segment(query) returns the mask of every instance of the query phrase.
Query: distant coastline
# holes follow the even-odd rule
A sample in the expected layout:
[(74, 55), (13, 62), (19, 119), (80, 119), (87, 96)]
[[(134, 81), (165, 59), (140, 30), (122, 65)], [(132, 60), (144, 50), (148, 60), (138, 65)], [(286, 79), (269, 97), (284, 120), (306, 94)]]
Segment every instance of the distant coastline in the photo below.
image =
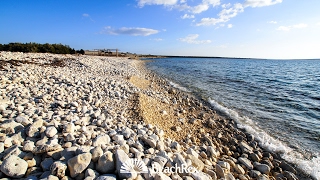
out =
[(228, 59), (240, 59), (257, 60), (320, 60), (320, 58), (308, 59), (284, 59), (266, 58), (257, 58), (239, 57), (232, 57), (208, 56), (186, 56), (178, 55), (180, 56), (168, 55), (138, 55), (140, 59), (141, 58), (211, 58)]

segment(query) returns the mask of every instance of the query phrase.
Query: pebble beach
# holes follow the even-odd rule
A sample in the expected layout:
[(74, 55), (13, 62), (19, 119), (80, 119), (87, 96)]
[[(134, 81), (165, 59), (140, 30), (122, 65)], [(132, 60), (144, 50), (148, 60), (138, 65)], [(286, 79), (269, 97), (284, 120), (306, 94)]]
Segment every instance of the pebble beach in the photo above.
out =
[[(174, 88), (170, 83), (146, 69), (143, 61), (130, 59), (126, 57), (118, 57), (61, 55), (44, 53), (26, 53), (0, 52), (0, 59), (0, 171), (0, 179), (77, 179), (96, 180), (131, 179), (164, 180), (168, 179), (181, 180), (208, 180), (225, 179), (230, 180), (237, 179), (242, 180), (311, 179), (301, 171), (285, 161), (277, 154), (261, 148), (254, 136), (238, 128), (235, 122), (230, 118), (216, 111), (205, 101), (187, 92)], [(176, 171), (180, 167), (187, 167), (195, 171)], [(162, 171), (167, 168), (174, 171)]]

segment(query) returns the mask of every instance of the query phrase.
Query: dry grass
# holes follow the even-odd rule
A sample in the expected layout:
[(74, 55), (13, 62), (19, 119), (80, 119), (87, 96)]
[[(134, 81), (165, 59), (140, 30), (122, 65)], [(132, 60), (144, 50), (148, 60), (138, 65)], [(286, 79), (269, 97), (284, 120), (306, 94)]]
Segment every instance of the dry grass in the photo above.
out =
[(35, 62), (31, 61), (17, 60), (10, 60), (4, 61), (6, 60), (0, 60), (0, 70), (4, 70), (6, 68), (4, 67), (10, 65), (10, 68), (13, 68), (13, 66), (21, 66), (23, 64), (35, 64), (41, 66), (47, 66), (58, 67), (62, 67), (66, 66), (65, 61), (69, 59), (55, 59), (53, 60), (48, 60), (48, 62), (43, 64), (42, 64)]

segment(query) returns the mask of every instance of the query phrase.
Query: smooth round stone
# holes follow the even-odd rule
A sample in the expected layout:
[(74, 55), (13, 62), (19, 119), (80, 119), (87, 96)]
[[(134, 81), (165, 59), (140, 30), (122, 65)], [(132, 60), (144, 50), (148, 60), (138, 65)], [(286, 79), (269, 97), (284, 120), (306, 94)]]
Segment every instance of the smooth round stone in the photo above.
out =
[(78, 107), (79, 106), (78, 102), (72, 102), (71, 105), (75, 107)]
[(54, 126), (51, 126), (47, 127), (47, 129), (45, 131), (46, 136), (50, 138), (51, 137), (55, 136), (56, 135), (58, 131), (57, 130)]
[(73, 133), (75, 130), (75, 125), (73, 123), (69, 123), (67, 124), (66, 124), (64, 128), (64, 132), (69, 133)]
[(6, 104), (0, 104), (0, 112), (2, 112), (6, 110), (7, 106)]
[(116, 180), (117, 179), (116, 175), (112, 174), (104, 174), (100, 176), (95, 180)]
[(24, 108), (24, 106), (18, 106), (17, 109), (19, 112), (23, 112)]
[(0, 140), (1, 142), (5, 141), (7, 136), (6, 135), (5, 133), (0, 133)]
[(4, 143), (2, 141), (0, 144), (0, 152), (1, 154), (4, 150)]
[(253, 166), (259, 171), (264, 174), (268, 174), (271, 170), (271, 169), (268, 165), (259, 163), (258, 162), (254, 162)]
[(32, 152), (35, 147), (35, 145), (33, 141), (25, 141), (23, 148), (23, 151)]
[(89, 177), (93, 179), (96, 179), (99, 174), (98, 172), (92, 169), (88, 168), (85, 173), (85, 177)]
[(28, 119), (22, 116), (17, 116), (19, 117), (16, 117), (15, 121), (22, 124), (22, 125), (26, 126), (32, 123), (30, 122), (32, 121), (26, 120)]
[(46, 158), (41, 162), (41, 166), (43, 170), (43, 171), (47, 171), (50, 170), (50, 166), (54, 163), (54, 160), (51, 158)]
[(4, 142), (4, 147), (6, 147), (7, 148), (12, 146), (12, 138), (6, 138)]

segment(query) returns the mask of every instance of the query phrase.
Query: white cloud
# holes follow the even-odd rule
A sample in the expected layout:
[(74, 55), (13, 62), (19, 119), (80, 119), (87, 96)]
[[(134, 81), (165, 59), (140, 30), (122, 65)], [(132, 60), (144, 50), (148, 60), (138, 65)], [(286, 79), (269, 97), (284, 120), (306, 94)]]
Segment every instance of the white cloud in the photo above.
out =
[(305, 28), (309, 25), (302, 23), (294, 25), (291, 27), (295, 28), (299, 28), (297, 29), (304, 28)]
[(218, 15), (218, 18), (202, 18), (200, 22), (195, 25), (200, 26), (204, 26), (215, 25), (219, 23), (223, 23), (228, 21), (232, 18), (234, 17), (239, 13), (243, 12), (244, 10), (244, 9), (242, 5), (243, 4), (238, 3), (234, 4), (232, 8), (227, 9), (223, 9)]
[(202, 3), (192, 7), (189, 6), (189, 11), (195, 14), (198, 14), (208, 10), (210, 8), (210, 4), (213, 8), (214, 7), (218, 5), (220, 5), (220, 0), (202, 0)]
[(259, 7), (268, 6), (280, 3), (282, 3), (282, 0), (246, 0), (244, 3), (244, 7), (254, 7), (252, 8)]
[(273, 24), (277, 24), (277, 21), (269, 21), (266, 23)]
[(156, 41), (163, 41), (163, 39), (161, 38), (153, 38), (155, 39), (151, 39), (149, 40)]
[(177, 4), (178, 0), (138, 0), (138, 3), (139, 7), (143, 7), (145, 5), (163, 5), (167, 6), (169, 5), (173, 5)]
[(226, 22), (222, 19), (212, 18), (202, 18), (200, 22), (195, 25), (198, 26), (206, 26), (215, 25), (219, 23)]
[(290, 26), (280, 26), (275, 30), (284, 31), (289, 31), (293, 29), (300, 29), (305, 28), (309, 25), (303, 23), (299, 23), (301, 24), (298, 24)]
[(177, 9), (180, 11), (185, 11), (189, 12), (193, 14), (198, 14), (208, 10), (210, 7), (210, 6), (214, 7), (218, 5), (220, 5), (220, 0), (201, 0), (203, 1), (199, 4), (195, 6), (190, 6), (188, 5), (186, 0), (179, 0), (181, 1), (175, 0), (138, 0), (138, 6), (141, 7), (145, 6), (146, 5), (162, 5), (170, 7), (170, 9)]
[(190, 6), (185, 3), (183, 4), (177, 4), (173, 6), (171, 7), (180, 11), (188, 11), (192, 8)]
[(85, 13), (83, 13), (82, 16), (83, 17), (86, 19), (88, 19), (93, 22), (95, 22), (90, 16), (89, 14)]
[(180, 17), (183, 19), (191, 19), (196, 17), (193, 15), (184, 14), (184, 15)]
[[(232, 18), (236, 16), (240, 13), (243, 12), (246, 7), (257, 7), (270, 6), (275, 4), (282, 3), (283, 0), (245, 0), (244, 4), (238, 3), (233, 4), (227, 3), (221, 5), (222, 9), (218, 15), (218, 17), (210, 17), (202, 18), (195, 26), (205, 26), (214, 25), (227, 22)], [(202, 0), (200, 4), (193, 6), (188, 5), (186, 0), (137, 0), (140, 7), (147, 5), (163, 5), (168, 7), (171, 9), (176, 9), (180, 11), (185, 11), (189, 13), (184, 15), (180, 17), (183, 19), (188, 19), (195, 18), (195, 15), (206, 11), (212, 7), (217, 6), (221, 4), (221, 0)], [(277, 21), (271, 21), (269, 22), (275, 24)]]
[(220, 3), (220, 0), (203, 0), (202, 3), (205, 4), (212, 5), (214, 7), (220, 5), (221, 1)]
[(231, 7), (231, 3), (227, 3), (229, 4), (223, 4), (220, 6), (224, 9)]
[(234, 4), (233, 8), (225, 9), (224, 9), (219, 13), (219, 17), (222, 19), (229, 21), (230, 19), (230, 18), (234, 17), (239, 13), (243, 12), (244, 10), (243, 6), (241, 5), (243, 4), (237, 3), (235, 4)]
[(183, 38), (179, 38), (178, 40), (182, 42), (185, 42), (191, 44), (206, 44), (211, 43), (211, 40), (198, 40), (196, 39), (200, 36), (197, 34), (189, 34), (187, 37)]
[(289, 26), (280, 26), (275, 30), (284, 31), (288, 31), (292, 28)]
[(231, 28), (234, 26), (232, 24), (227, 24), (229, 25), (226, 27)]
[[(222, 4), (221, 7), (223, 8), (218, 15), (218, 16), (219, 17), (215, 18), (206, 17), (208, 18), (203, 18), (195, 25), (200, 26), (204, 26), (215, 25), (219, 23), (223, 23), (227, 22), (232, 18), (238, 15), (240, 13), (245, 11), (243, 10), (247, 7), (259, 7), (268, 6), (280, 3), (282, 3), (282, 0), (245, 0), (245, 2), (243, 4), (239, 3), (232, 4), (234, 5), (232, 7), (230, 3), (226, 4)], [(275, 21), (271, 21), (268, 23), (278, 23)]]
[(199, 14), (200, 13), (208, 10), (209, 9), (209, 5), (207, 4), (200, 4), (191, 8), (191, 12), (195, 14)]
[(140, 27), (133, 28), (123, 27), (119, 29), (112, 29), (109, 25), (107, 28), (106, 26), (102, 33), (114, 35), (124, 35), (141, 36), (148, 36), (153, 34), (157, 34), (159, 31), (157, 30), (145, 28), (138, 28)]

